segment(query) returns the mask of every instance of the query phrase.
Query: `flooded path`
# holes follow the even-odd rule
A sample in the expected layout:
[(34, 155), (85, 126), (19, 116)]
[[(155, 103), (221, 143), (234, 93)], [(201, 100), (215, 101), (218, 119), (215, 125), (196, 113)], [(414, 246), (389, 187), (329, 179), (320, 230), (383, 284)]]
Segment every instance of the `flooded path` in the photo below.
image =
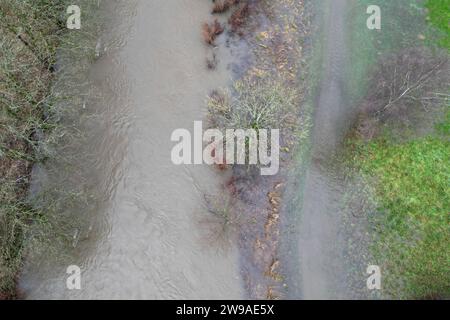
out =
[(327, 0), (322, 3), (325, 10), (324, 43), (321, 81), (314, 114), (313, 144), (310, 166), (306, 174), (299, 242), (301, 279), (301, 287), (300, 291), (303, 299), (330, 299), (343, 298), (347, 295), (340, 280), (344, 271), (344, 264), (342, 260), (342, 248), (338, 248), (340, 219), (339, 204), (341, 193), (339, 184), (335, 181), (333, 172), (329, 165), (329, 161), (333, 153), (342, 141), (349, 112), (348, 107), (343, 98), (343, 83), (345, 75), (346, 61), (346, 12), (349, 5), (347, 0)]
[(103, 150), (101, 158), (97, 159), (98, 168), (106, 178), (105, 186), (98, 186), (104, 192), (102, 209), (97, 214), (94, 230), (101, 235), (100, 239), (88, 238), (78, 244), (92, 250), (81, 250), (72, 263), (82, 268), (82, 290), (66, 290), (66, 265), (58, 265), (50, 272), (41, 272), (32, 266), (23, 275), (20, 285), (27, 298), (98, 299), (236, 299), (242, 296), (240, 281), (238, 256), (235, 248), (225, 251), (213, 247), (203, 239), (198, 217), (207, 214), (203, 204), (203, 194), (218, 192), (222, 177), (209, 166), (176, 166), (171, 163), (170, 154), (173, 145), (170, 140), (171, 133), (178, 128), (185, 128), (191, 131), (195, 120), (202, 120), (205, 116), (205, 98), (212, 89), (228, 85), (230, 74), (224, 61), (215, 72), (208, 71), (205, 65), (206, 48), (201, 40), (201, 24), (210, 17), (210, 2), (186, 0), (138, 0), (129, 2), (133, 16), (126, 16), (114, 10), (119, 30), (123, 20), (132, 23), (121, 48), (117, 53), (104, 56), (93, 65), (91, 80), (99, 83), (103, 95), (110, 95), (109, 106), (96, 106), (105, 122), (103, 128), (95, 128), (94, 146)]

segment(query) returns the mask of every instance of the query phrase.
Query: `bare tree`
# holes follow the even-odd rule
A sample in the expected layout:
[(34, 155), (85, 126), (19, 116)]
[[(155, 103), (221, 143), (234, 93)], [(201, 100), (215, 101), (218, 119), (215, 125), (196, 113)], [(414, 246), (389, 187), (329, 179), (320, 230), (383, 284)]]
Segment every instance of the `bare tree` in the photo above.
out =
[(370, 109), (366, 110), (371, 114), (381, 118), (395, 115), (399, 116), (408, 112), (408, 108), (413, 108), (417, 106), (422, 106), (427, 112), (432, 106), (440, 105), (449, 100), (450, 96), (448, 93), (450, 86), (449, 60), (447, 54), (434, 54), (430, 49), (424, 48), (411, 48), (389, 56), (380, 63), (378, 69), (374, 74), (370, 82), (373, 86), (369, 89), (369, 93), (366, 105)]
[(364, 101), (358, 124), (358, 131), (360, 135), (369, 140), (377, 134), (380, 123), (390, 120), (399, 121), (403, 123), (409, 123), (420, 113), (423, 121), (424, 112), (432, 117), (432, 111), (438, 110), (438, 107), (446, 106), (450, 100), (449, 90), (450, 86), (450, 78), (449, 59), (447, 53), (435, 53), (427, 48), (408, 48), (397, 53), (382, 57), (370, 80), (368, 93)]

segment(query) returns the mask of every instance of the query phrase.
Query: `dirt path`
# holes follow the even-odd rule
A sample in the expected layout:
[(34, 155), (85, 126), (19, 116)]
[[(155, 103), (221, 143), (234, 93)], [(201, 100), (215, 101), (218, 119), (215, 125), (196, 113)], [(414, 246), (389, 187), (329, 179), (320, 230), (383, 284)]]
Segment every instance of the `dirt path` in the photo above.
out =
[(342, 85), (344, 78), (346, 50), (345, 25), (345, 16), (348, 4), (348, 0), (325, 0), (323, 4), (327, 11), (324, 29), (324, 40), (323, 71), (314, 114), (313, 145), (311, 163), (307, 172), (304, 192), (299, 247), (302, 284), (301, 293), (303, 299), (320, 299), (341, 298), (346, 296), (340, 280), (344, 266), (343, 260), (339, 246), (339, 233), (340, 217), (339, 210), (340, 186), (333, 178), (333, 174), (326, 164), (335, 149), (342, 140), (347, 112), (347, 105), (344, 103)]

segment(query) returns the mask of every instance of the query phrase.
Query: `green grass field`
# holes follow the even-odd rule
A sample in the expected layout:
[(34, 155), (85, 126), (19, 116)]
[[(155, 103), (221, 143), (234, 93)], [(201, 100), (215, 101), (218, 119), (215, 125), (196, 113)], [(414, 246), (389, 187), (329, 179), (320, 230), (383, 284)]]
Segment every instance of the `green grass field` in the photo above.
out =
[(369, 144), (362, 144), (358, 147), (355, 160), (366, 177), (376, 178), (375, 186), (379, 215), (372, 221), (377, 233), (373, 247), (375, 256), (388, 271), (384, 276), (385, 288), (392, 296), (406, 298), (439, 298), (448, 297), (450, 293), (450, 276), (448, 272), (450, 260), (450, 226), (449, 221), (450, 201), (448, 184), (450, 180), (450, 145), (447, 134), (446, 138), (439, 136), (430, 136), (404, 143), (394, 143), (384, 137), (376, 140)]
[(424, 6), (429, 10), (429, 14), (427, 20), (440, 31), (439, 34), (439, 38), (438, 42), (441, 46), (450, 50), (450, 0), (428, 0)]

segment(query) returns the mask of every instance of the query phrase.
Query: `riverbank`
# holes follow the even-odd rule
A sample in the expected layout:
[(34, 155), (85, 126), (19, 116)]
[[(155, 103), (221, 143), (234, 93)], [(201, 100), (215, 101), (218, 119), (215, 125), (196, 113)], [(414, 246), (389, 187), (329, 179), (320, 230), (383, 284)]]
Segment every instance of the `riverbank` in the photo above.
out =
[(287, 256), (287, 246), (282, 245), (286, 231), (282, 229), (283, 220), (290, 225), (293, 221), (286, 219), (285, 205), (287, 201), (286, 187), (291, 170), (295, 165), (295, 156), (306, 152), (310, 126), (310, 111), (304, 104), (308, 96), (309, 88), (305, 80), (307, 76), (306, 52), (309, 48), (307, 41), (310, 34), (310, 12), (304, 1), (241, 1), (235, 12), (246, 8), (247, 15), (237, 30), (233, 25), (234, 18), (230, 20), (231, 32), (227, 35), (232, 46), (247, 47), (246, 55), (239, 61), (234, 84), (228, 88), (215, 90), (209, 100), (209, 119), (211, 128), (228, 128), (279, 129), (281, 146), (280, 155), (280, 172), (274, 176), (260, 176), (256, 166), (231, 165), (219, 166), (220, 170), (227, 172), (228, 179), (224, 186), (231, 200), (217, 200), (209, 205), (211, 214), (216, 215), (224, 210), (217, 210), (232, 204), (226, 215), (219, 218), (225, 230), (231, 229), (239, 247), (241, 272), (247, 297), (251, 299), (279, 299), (286, 298), (289, 275), (285, 272), (289, 269), (282, 261), (282, 257)]
[(53, 79), (56, 60), (56, 51), (60, 44), (65, 24), (63, 17), (65, 6), (61, 1), (3, 1), (0, 5), (0, 37), (1, 57), (0, 76), (1, 80), (0, 93), (1, 104), (0, 135), (0, 298), (12, 298), (16, 297), (15, 286), (16, 276), (22, 265), (25, 248), (24, 242), (29, 233), (31, 224), (44, 220), (42, 213), (35, 210), (27, 200), (31, 170), (34, 164), (45, 159), (46, 155), (42, 150), (45, 146), (40, 136), (47, 134), (55, 124), (48, 112), (47, 102), (51, 94), (50, 87)]
[[(85, 78), (90, 61), (97, 59), (101, 53), (96, 51), (97, 35), (102, 28), (96, 13), (99, 3), (88, 1), (20, 1), (10, 0), (1, 2), (0, 9), (1, 20), (0, 24), (2, 56), (0, 75), (2, 79), (1, 89), (0, 162), (1, 177), (0, 222), (0, 296), (4, 299), (22, 297), (16, 286), (25, 260), (34, 256), (53, 257), (62, 247), (67, 253), (72, 246), (74, 230), (80, 225), (80, 219), (69, 218), (64, 212), (84, 201), (81, 186), (69, 183), (66, 176), (47, 185), (38, 176), (49, 178), (57, 171), (67, 173), (74, 171), (73, 161), (77, 156), (77, 151), (67, 152), (76, 143), (84, 143), (80, 124), (86, 121), (80, 110), (86, 95)], [(84, 9), (81, 30), (68, 30), (66, 26), (67, 6), (77, 4)], [(60, 170), (45, 170), (50, 163), (57, 164)], [(79, 178), (86, 176), (80, 172)], [(70, 89), (63, 91), (62, 86)]]

